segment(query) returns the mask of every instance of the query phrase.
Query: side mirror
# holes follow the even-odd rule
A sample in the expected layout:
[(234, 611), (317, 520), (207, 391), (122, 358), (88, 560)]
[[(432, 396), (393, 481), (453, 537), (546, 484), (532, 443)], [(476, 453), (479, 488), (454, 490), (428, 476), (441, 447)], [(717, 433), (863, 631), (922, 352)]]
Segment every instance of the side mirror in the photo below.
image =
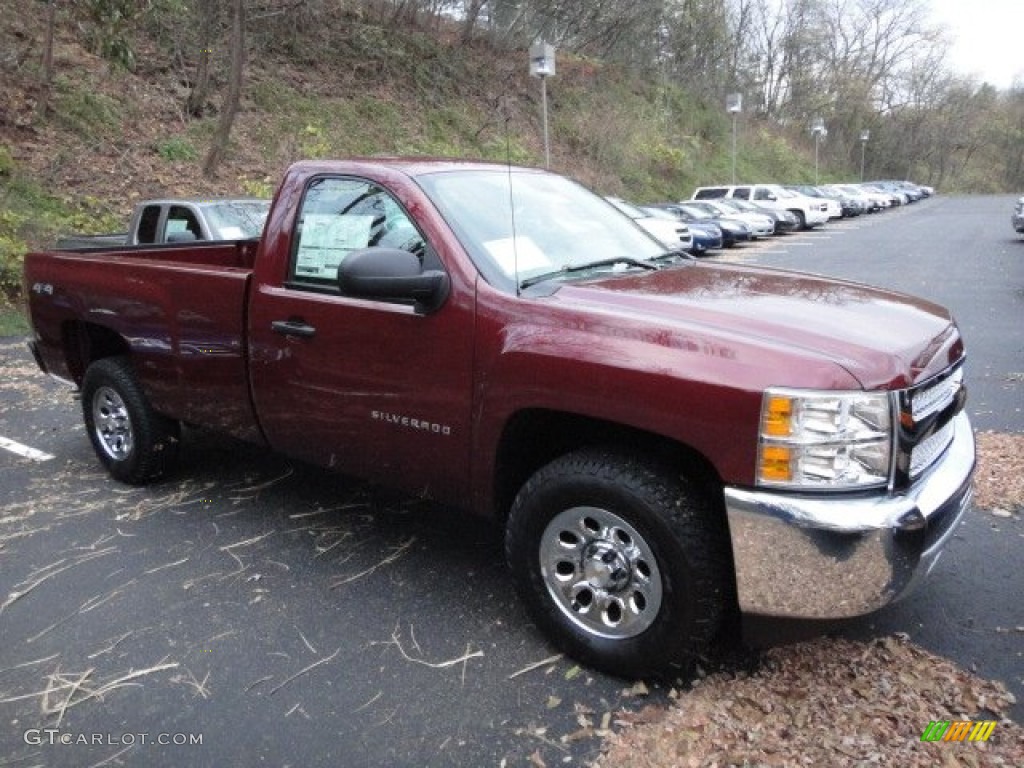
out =
[(438, 310), (449, 294), (450, 282), (447, 274), (439, 270), (424, 270), (417, 256), (404, 250), (378, 247), (371, 247), (350, 252), (338, 267), (338, 286), (343, 294), (356, 297), (373, 299), (412, 302), (417, 311), (425, 314)]

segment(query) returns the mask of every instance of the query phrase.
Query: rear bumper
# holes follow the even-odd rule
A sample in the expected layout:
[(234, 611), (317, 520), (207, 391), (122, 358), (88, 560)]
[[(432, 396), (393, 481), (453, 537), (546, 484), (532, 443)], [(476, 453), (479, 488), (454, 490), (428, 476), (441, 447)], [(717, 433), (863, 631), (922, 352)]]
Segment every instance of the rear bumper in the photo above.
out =
[(975, 458), (975, 441), (968, 418), (963, 412), (955, 419), (955, 437), (944, 455), (904, 493), (838, 497), (802, 496), (731, 487), (725, 489), (725, 501), (732, 543), (740, 608), (744, 613), (791, 618), (824, 619), (850, 617), (872, 612), (905, 595), (932, 569), (949, 537), (969, 507)]

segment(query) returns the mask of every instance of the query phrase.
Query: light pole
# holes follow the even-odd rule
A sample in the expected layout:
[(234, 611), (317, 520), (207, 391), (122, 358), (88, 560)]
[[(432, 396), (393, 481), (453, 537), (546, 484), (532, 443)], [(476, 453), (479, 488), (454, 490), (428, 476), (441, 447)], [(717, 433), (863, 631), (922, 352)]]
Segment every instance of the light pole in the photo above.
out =
[(865, 178), (865, 157), (866, 145), (870, 138), (871, 130), (865, 129), (860, 132), (861, 150), (860, 179), (862, 183)]
[(819, 148), (820, 140), (828, 135), (823, 118), (817, 117), (812, 121), (811, 130), (815, 138), (815, 185), (819, 184)]
[(732, 117), (732, 185), (736, 184), (737, 132), (737, 115), (742, 109), (742, 93), (732, 93), (727, 95), (726, 100), (726, 108)]
[(547, 77), (555, 75), (555, 62), (554, 47), (541, 41), (530, 47), (530, 76), (538, 77), (541, 83), (542, 118), (545, 155), (545, 167), (550, 168), (550, 154), (546, 84)]

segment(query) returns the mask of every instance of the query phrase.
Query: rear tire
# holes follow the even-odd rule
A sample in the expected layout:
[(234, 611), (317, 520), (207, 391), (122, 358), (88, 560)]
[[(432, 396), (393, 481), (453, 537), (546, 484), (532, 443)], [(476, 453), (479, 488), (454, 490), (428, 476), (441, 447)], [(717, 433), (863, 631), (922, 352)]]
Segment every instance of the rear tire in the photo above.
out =
[(82, 406), (86, 429), (98, 458), (112, 476), (123, 483), (144, 484), (158, 479), (171, 471), (176, 461), (180, 437), (179, 423), (154, 411), (137, 380), (129, 360), (123, 356), (99, 359), (88, 367), (82, 385)]
[(735, 607), (732, 560), (724, 517), (692, 483), (666, 465), (610, 450), (589, 449), (561, 457), (537, 472), (520, 491), (512, 508), (506, 534), (506, 554), (517, 590), (537, 624), (562, 650), (582, 662), (615, 675), (630, 677), (676, 672), (709, 653), (725, 620)]

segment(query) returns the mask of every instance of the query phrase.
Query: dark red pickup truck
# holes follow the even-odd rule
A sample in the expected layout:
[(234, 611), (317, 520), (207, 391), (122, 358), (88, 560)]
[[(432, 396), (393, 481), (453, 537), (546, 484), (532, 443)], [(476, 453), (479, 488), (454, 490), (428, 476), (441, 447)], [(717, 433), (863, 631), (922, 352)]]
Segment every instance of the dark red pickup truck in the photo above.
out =
[(963, 344), (950, 314), (931, 303), (860, 285), (769, 269), (704, 263), (667, 251), (604, 200), (563, 177), (537, 170), (473, 163), (375, 159), (300, 163), (290, 169), (276, 195), (261, 241), (29, 254), (24, 267), (34, 333), (31, 347), (41, 369), (80, 388), (87, 431), (101, 462), (120, 480), (136, 484), (161, 477), (173, 468), (181, 422), (207, 426), (338, 471), (496, 518), (504, 524), (512, 577), (537, 622), (564, 650), (597, 667), (628, 676), (666, 669), (706, 652), (734, 613), (825, 619), (867, 613), (902, 595), (931, 565), (969, 503), (975, 441), (964, 409)]

